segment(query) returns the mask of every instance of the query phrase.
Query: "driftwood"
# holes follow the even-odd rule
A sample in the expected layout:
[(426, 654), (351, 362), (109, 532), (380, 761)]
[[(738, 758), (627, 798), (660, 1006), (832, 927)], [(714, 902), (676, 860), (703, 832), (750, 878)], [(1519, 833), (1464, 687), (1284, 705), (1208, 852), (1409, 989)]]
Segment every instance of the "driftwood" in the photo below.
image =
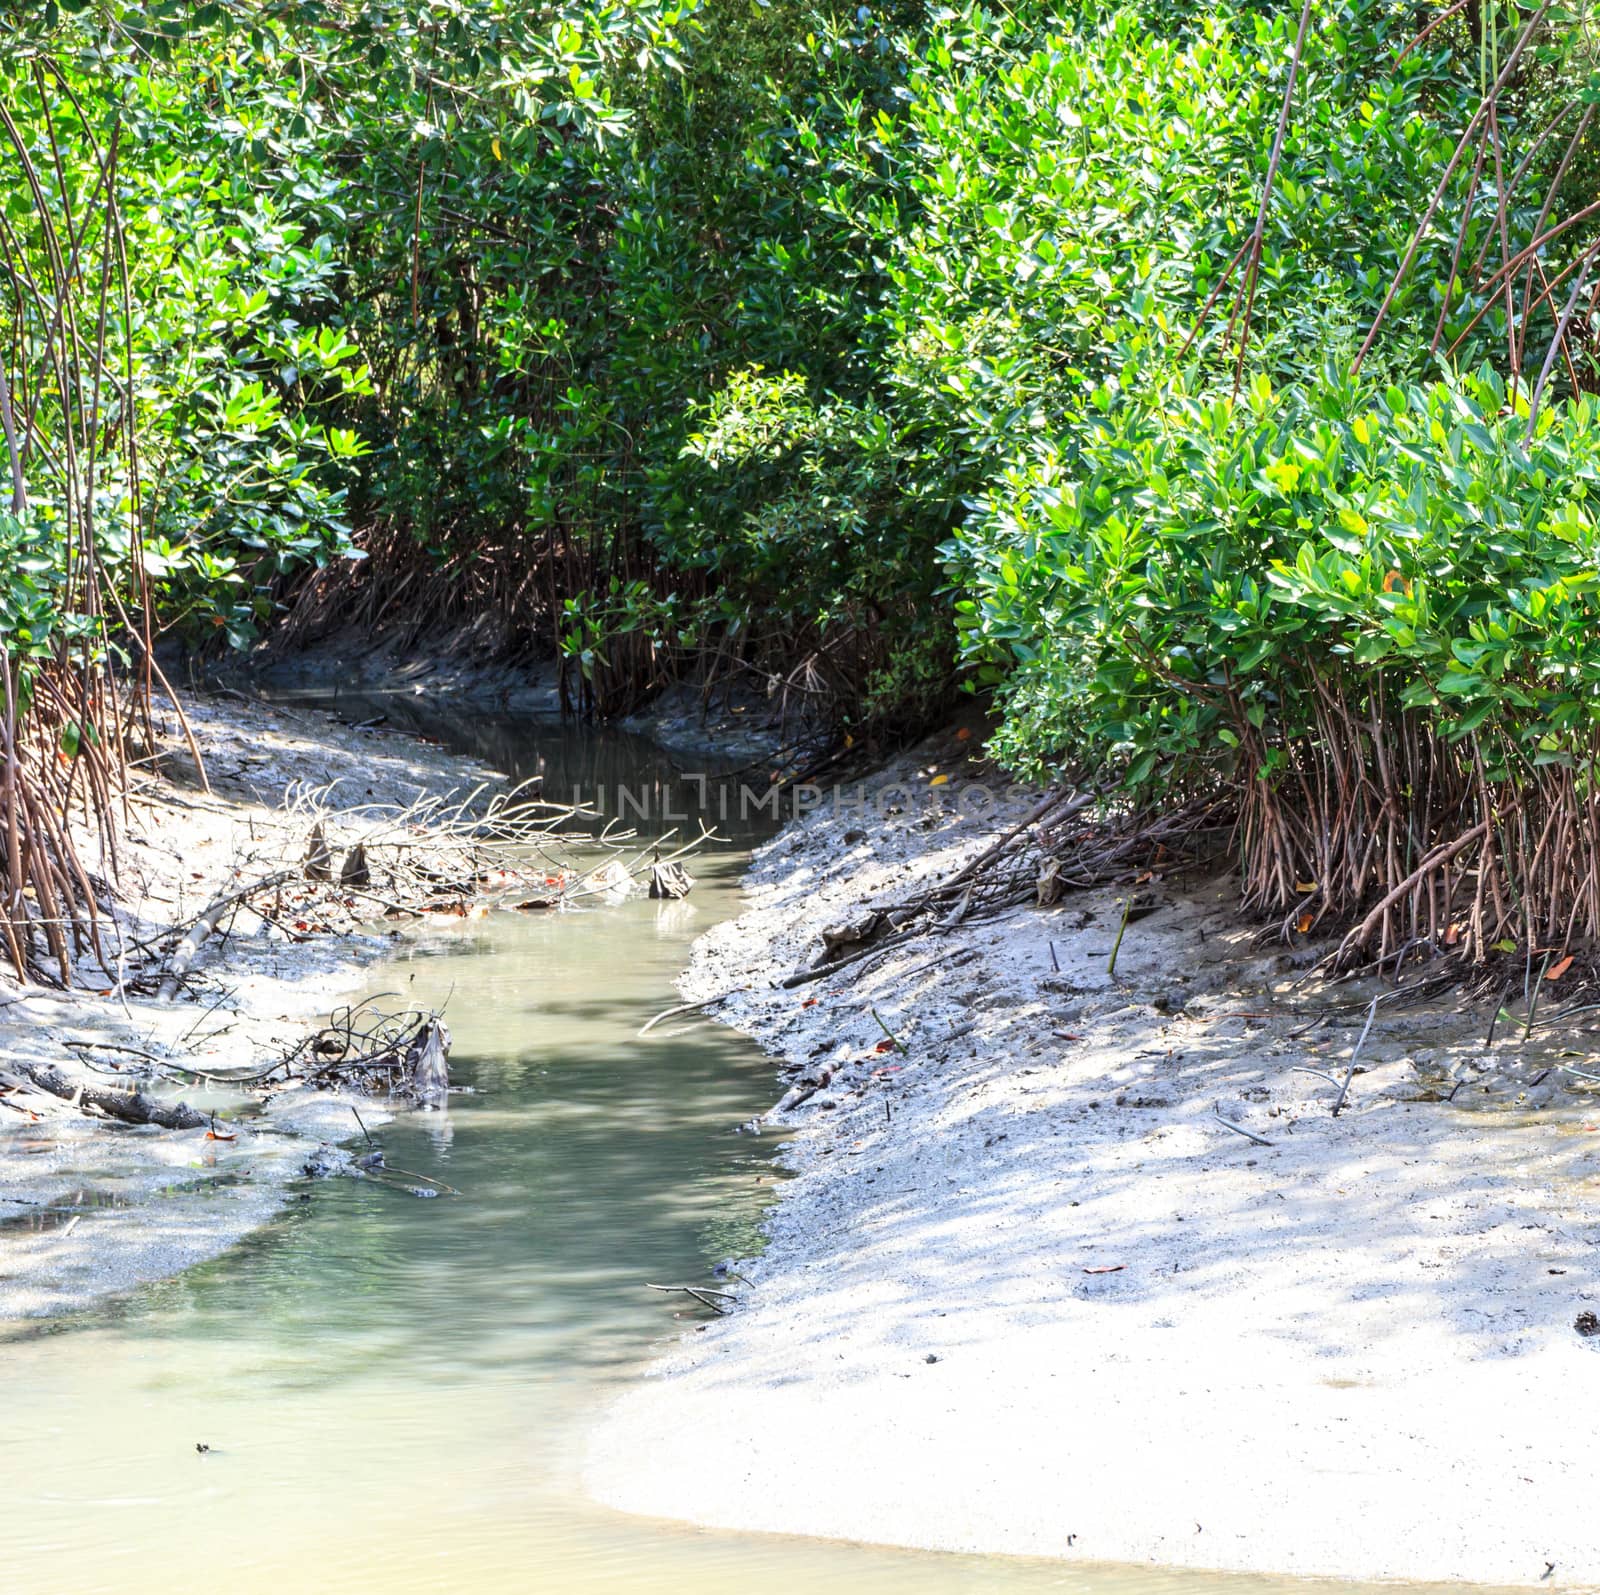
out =
[(0, 1106), (30, 1119), (39, 1119), (46, 1113), (66, 1113), (70, 1107), (50, 1093), (44, 1091), (27, 1078), (0, 1070)]
[(814, 968), (838, 959), (842, 949), (859, 945), (869, 941), (885, 927), (885, 915), (876, 911), (868, 911), (855, 919), (822, 929), (821, 934), (823, 950), (815, 962)]
[(14, 1061), (12, 1065), (16, 1072), (44, 1091), (81, 1107), (92, 1108), (110, 1117), (135, 1125), (152, 1124), (171, 1129), (191, 1129), (206, 1126), (210, 1117), (181, 1102), (169, 1103), (153, 1098), (138, 1090), (129, 1092), (78, 1084), (52, 1065)]
[(279, 871), (255, 881), (214, 901), (191, 926), (180, 941), (167, 965), (159, 990), (159, 1001), (170, 1002), (175, 998), (185, 976), (207, 940), (217, 929), (224, 915), (231, 909), (258, 891), (266, 890), (296, 878), (297, 871), (292, 869)]
[(647, 1284), (644, 1288), (663, 1293), (683, 1293), (720, 1315), (725, 1315), (731, 1310), (722, 1306), (721, 1301), (734, 1301), (738, 1299), (736, 1293), (716, 1290), (709, 1287), (680, 1284), (673, 1285)]
[(680, 899), (688, 895), (694, 883), (693, 878), (679, 865), (669, 862), (660, 862), (652, 866), (648, 895), (653, 899)]
[(1048, 907), (1059, 901), (1065, 889), (1065, 885), (1061, 878), (1061, 861), (1053, 857), (1047, 857), (1042, 863), (1036, 883), (1036, 902), (1038, 907)]
[(874, 944), (864, 946), (831, 962), (816, 964), (808, 968), (797, 969), (775, 983), (779, 989), (790, 989), (828, 976), (864, 959), (880, 956), (914, 937), (918, 932), (909, 929), (897, 932)]
[(308, 881), (328, 882), (332, 875), (332, 853), (327, 841), (324, 826), (320, 822), (313, 826), (309, 836), (307, 849), (303, 861), (303, 874)]
[(440, 1109), (447, 1105), (449, 1090), (447, 1056), (450, 1043), (449, 1031), (436, 1015), (425, 1022), (408, 1052), (409, 1075), (408, 1092), (421, 1107)]
[(832, 1065), (825, 1065), (807, 1072), (763, 1117), (769, 1118), (786, 1113), (808, 1101), (832, 1083), (836, 1071)]
[[(437, 1012), (417, 1009), (383, 1011), (375, 998), (336, 1011), (331, 1023), (305, 1035), (265, 1066), (244, 1070), (206, 1070), (142, 1049), (109, 1042), (67, 1042), (71, 1047), (132, 1053), (164, 1079), (200, 1080), (264, 1094), (296, 1082), (318, 1089), (340, 1088), (407, 1098), (422, 1108), (443, 1109), (448, 1105), (450, 1033)], [(0, 1106), (32, 1111), (7, 1099), (10, 1092), (40, 1093), (28, 1099), (57, 1111), (77, 1110), (134, 1125), (152, 1125), (179, 1130), (205, 1127), (213, 1118), (183, 1102), (160, 1099), (138, 1089), (87, 1082), (51, 1064), (10, 1060), (0, 1072)], [(427, 1176), (411, 1176), (431, 1187), (413, 1194), (436, 1195), (451, 1189)]]
[(960, 895), (952, 909), (939, 923), (937, 928), (943, 932), (956, 928), (967, 916), (971, 908), (976, 888), (976, 882), (969, 881), (963, 888)]

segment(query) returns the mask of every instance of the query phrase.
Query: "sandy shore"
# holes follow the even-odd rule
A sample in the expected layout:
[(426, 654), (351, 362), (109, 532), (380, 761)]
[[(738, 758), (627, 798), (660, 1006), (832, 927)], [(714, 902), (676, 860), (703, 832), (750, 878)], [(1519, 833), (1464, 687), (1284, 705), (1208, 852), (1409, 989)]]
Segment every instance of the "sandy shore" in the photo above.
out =
[[(887, 774), (921, 791), (899, 814), (819, 811), (764, 848), (749, 879), (750, 910), (702, 939), (683, 986), (690, 999), (748, 986), (715, 1010), (775, 1052), (792, 1078), (827, 1062), (833, 1081), (794, 1113), (793, 1171), (734, 1311), (686, 1340), (604, 1418), (586, 1460), (588, 1489), (619, 1509), (705, 1524), (965, 1551), (1329, 1576), (1573, 1587), (1600, 1581), (1600, 1542), (1589, 1515), (1600, 1478), (1583, 1416), (1600, 1396), (1600, 1343), (1574, 1326), (1600, 1303), (1600, 1112), (1550, 1062), (1594, 1042), (1558, 1035), (1544, 1052), (1484, 1046), (1485, 1016), (1415, 1008), (1378, 1020), (1343, 1116), (1331, 1116), (1334, 1087), (1297, 1064), (1343, 1074), (1369, 994), (1314, 986), (1237, 925), (1225, 883), (1153, 883), (1163, 906), (1128, 929), (1114, 980), (1106, 969), (1121, 910), (1116, 892), (1088, 893), (918, 941), (818, 983), (783, 991), (771, 983), (817, 956), (820, 934), (872, 899), (950, 874), (1031, 801), (1012, 792), (989, 819), (962, 819), (953, 801), (967, 744), (950, 740)], [(884, 1055), (880, 1018), (906, 1045)]]
[[(11, 1090), (0, 1113), (0, 1320), (55, 1314), (172, 1274), (218, 1254), (274, 1215), (315, 1147), (358, 1134), (348, 1098), (306, 1090), (280, 1094), (262, 1117), (226, 1126), (237, 1139), (209, 1140), (205, 1131), (107, 1125), (43, 1094)], [(290, 787), (334, 784), (338, 803), (409, 803), (421, 793), (464, 788), (490, 772), (418, 740), (346, 727), (324, 715), (218, 697), (185, 699), (186, 712), (205, 757), (211, 791), (200, 788), (178, 720), (169, 707), (155, 717), (158, 743), (133, 781), (122, 853), (118, 931), (126, 947), (157, 942), (235, 884), (302, 855), (307, 825), (280, 806)], [(142, 1051), (184, 1058), (196, 1067), (226, 1071), (267, 1061), (360, 987), (364, 967), (385, 956), (384, 937), (310, 934), (298, 940), (244, 910), (196, 966), (200, 999), (163, 1003), (155, 997), (24, 987), (0, 973), (0, 1080), (8, 1062), (51, 1063), (89, 1086), (132, 1082)], [(222, 1089), (183, 1091), (192, 1106), (225, 1110), (243, 1099)], [(110, 987), (113, 977), (83, 961), (86, 985)], [(384, 1109), (363, 1097), (360, 1111), (369, 1126), (384, 1121)]]

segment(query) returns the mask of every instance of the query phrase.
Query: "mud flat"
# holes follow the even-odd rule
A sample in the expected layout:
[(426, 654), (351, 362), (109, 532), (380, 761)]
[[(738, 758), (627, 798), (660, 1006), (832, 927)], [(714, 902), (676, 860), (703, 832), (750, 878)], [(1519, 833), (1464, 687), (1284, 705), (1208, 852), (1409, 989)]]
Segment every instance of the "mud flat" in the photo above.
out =
[[(85, 990), (64, 992), (0, 976), (0, 1077), (17, 1084), (17, 1064), (50, 1064), (88, 1088), (133, 1085), (145, 1055), (182, 1057), (197, 1069), (223, 1071), (258, 1065), (321, 1021), (361, 983), (363, 967), (385, 956), (385, 936), (299, 933), (242, 909), (207, 948), (190, 1001), (162, 1002), (156, 994), (115, 996), (119, 956), (126, 971), (266, 859), (293, 860), (304, 846), (306, 823), (285, 813), (282, 800), (293, 790), (330, 787), (334, 803), (408, 805), (420, 795), (463, 788), (493, 773), (415, 739), (341, 726), (326, 716), (221, 697), (186, 699), (187, 716), (204, 755), (210, 791), (201, 784), (176, 714), (167, 705), (155, 714), (156, 739), (133, 782), (121, 855), (119, 912), (106, 940), (109, 969), (79, 960)], [(279, 1210), (318, 1144), (359, 1136), (351, 1100), (336, 1092), (297, 1090), (276, 1096), (263, 1116), (217, 1126), (229, 1139), (213, 1139), (207, 1130), (107, 1125), (41, 1093), (11, 1089), (0, 1104), (0, 1320), (52, 1315), (181, 1271), (228, 1248)], [(199, 1111), (236, 1106), (239, 1094), (201, 1086), (180, 1094)], [(382, 1106), (361, 1097), (360, 1114), (370, 1127), (386, 1117)]]
[(1237, 922), (1226, 881), (1153, 882), (1158, 907), (1130, 926), (1111, 975), (1121, 892), (1095, 891), (918, 939), (813, 983), (776, 985), (817, 958), (822, 930), (956, 870), (1026, 811), (1035, 794), (1010, 791), (988, 817), (963, 817), (955, 800), (968, 742), (938, 742), (873, 782), (911, 788), (908, 798), (821, 811), (791, 825), (756, 857), (745, 914), (703, 937), (682, 983), (686, 1000), (734, 993), (711, 1010), (764, 1043), (793, 1080), (832, 1070), (828, 1084), (789, 1113), (791, 1168), (763, 1256), (737, 1265), (733, 1311), (685, 1337), (599, 1424), (585, 1462), (588, 1489), (618, 1509), (710, 1525), (961, 1551), (1340, 1577), (1576, 1587), (1600, 1580), (1592, 1504), (1600, 1473), (1584, 1416), (1600, 1398), (1600, 1339), (1580, 1332), (1600, 1305), (1600, 1111), (1554, 1063), (1593, 1043), (1573, 1035), (1486, 1050), (1487, 1012), (1382, 1006), (1338, 1118), (1335, 1085), (1297, 1065), (1343, 1077), (1373, 989), (1320, 986)]

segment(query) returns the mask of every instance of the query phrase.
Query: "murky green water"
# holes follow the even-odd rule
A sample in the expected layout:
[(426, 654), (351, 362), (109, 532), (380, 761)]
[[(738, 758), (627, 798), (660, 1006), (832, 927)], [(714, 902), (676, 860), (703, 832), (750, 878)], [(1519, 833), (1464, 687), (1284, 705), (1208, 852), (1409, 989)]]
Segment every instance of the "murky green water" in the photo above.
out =
[[(810, 1541), (704, 1532), (617, 1516), (584, 1502), (574, 1484), (577, 1445), (587, 1419), (663, 1338), (679, 1332), (675, 1301), (643, 1290), (644, 1283), (706, 1278), (710, 1261), (746, 1248), (774, 1184), (769, 1145), (727, 1132), (775, 1096), (770, 1065), (741, 1040), (709, 1024), (641, 1042), (638, 1026), (669, 1003), (691, 938), (733, 909), (751, 828), (694, 865), (700, 884), (685, 904), (634, 903), (557, 916), (507, 916), (397, 948), (395, 962), (373, 972), (373, 989), (401, 988), (414, 1003), (449, 1002), (456, 1080), (476, 1087), (443, 1117), (419, 1117), (380, 1131), (390, 1162), (446, 1182), (462, 1195), (428, 1202), (375, 1186), (333, 1180), (307, 1189), (285, 1218), (226, 1257), (105, 1311), (0, 1340), (1, 1591), (6, 1595), (146, 1595), (213, 1586), (236, 1595), (298, 1595), (302, 1591), (468, 1592), (587, 1591), (629, 1595), (830, 1589), (876, 1595), (1059, 1591), (1117, 1595), (1334, 1588), (916, 1554)], [(433, 731), (528, 772), (542, 759), (549, 784), (651, 782), (670, 792), (673, 764), (637, 743), (475, 721)], [(833, 1480), (828, 1488), (893, 1488), (893, 1481)]]

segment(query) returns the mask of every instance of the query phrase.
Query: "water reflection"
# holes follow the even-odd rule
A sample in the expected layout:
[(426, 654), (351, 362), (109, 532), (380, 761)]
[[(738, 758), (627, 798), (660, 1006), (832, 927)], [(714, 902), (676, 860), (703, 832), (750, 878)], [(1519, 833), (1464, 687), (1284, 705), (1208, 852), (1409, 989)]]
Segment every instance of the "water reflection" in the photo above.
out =
[(671, 752), (640, 735), (612, 728), (599, 732), (562, 721), (531, 721), (475, 707), (458, 707), (447, 712), (405, 693), (330, 693), (280, 696), (274, 701), (312, 704), (353, 725), (381, 722), (387, 730), (415, 736), (467, 753), (520, 782), (538, 779), (551, 802), (585, 802), (606, 820), (648, 836), (672, 832), (692, 838), (703, 825), (732, 841), (748, 844), (771, 832), (780, 807), (766, 762), (723, 759), (711, 753)]

